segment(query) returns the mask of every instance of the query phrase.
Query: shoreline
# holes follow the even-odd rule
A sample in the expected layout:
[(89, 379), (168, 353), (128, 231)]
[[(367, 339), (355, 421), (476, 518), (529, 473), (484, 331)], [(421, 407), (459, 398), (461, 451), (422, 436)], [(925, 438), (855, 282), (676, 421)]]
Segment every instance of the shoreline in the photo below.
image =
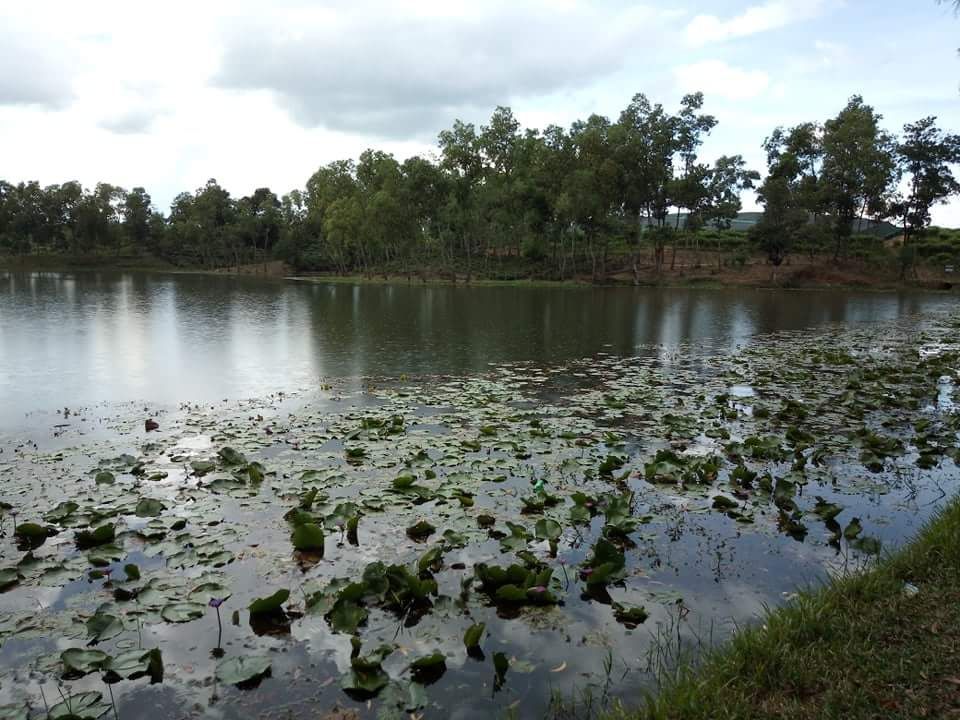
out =
[(913, 539), (863, 572), (829, 580), (823, 587), (803, 590), (794, 602), (768, 612), (715, 650), (709, 651), (700, 667), (688, 667), (656, 696), (638, 701), (639, 709), (615, 708), (604, 720), (723, 720), (763, 718), (869, 718), (946, 717), (960, 711), (960, 676), (956, 673), (960, 656), (960, 496), (955, 496)]
[(912, 291), (954, 293), (960, 292), (960, 278), (930, 273), (928, 268), (919, 268), (918, 277), (904, 281), (892, 276), (887, 269), (863, 264), (849, 263), (842, 267), (816, 263), (802, 263), (780, 266), (775, 277), (769, 265), (757, 261), (738, 268), (684, 267), (655, 274), (650, 268), (644, 268), (638, 282), (629, 272), (611, 272), (601, 281), (583, 275), (560, 280), (537, 277), (502, 278), (465, 275), (433, 270), (417, 273), (387, 271), (342, 274), (323, 272), (298, 272), (280, 261), (220, 269), (176, 266), (152, 257), (90, 257), (31, 256), (26, 258), (0, 258), (0, 272), (125, 272), (228, 276), (327, 284), (444, 287), (613, 288), (637, 288), (801, 290), (836, 290), (890, 292)]

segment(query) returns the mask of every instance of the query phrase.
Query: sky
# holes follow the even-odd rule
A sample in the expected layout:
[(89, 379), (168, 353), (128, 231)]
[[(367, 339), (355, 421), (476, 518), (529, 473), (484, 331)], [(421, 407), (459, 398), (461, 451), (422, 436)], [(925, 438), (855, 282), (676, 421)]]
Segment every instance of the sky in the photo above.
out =
[[(11, 182), (39, 180), (43, 185), (73, 180), (145, 187), (163, 211), (178, 192), (196, 189), (213, 177), (237, 197), (266, 185), (279, 194), (301, 187), (318, 167), (374, 146), (400, 158), (435, 152), (437, 133), (459, 118), (482, 126), (497, 105), (509, 105), (525, 127), (566, 126), (595, 112), (615, 119), (638, 91), (674, 110), (685, 93), (701, 90), (719, 123), (702, 150), (704, 160), (741, 152), (755, 170), (764, 170), (763, 139), (777, 126), (833, 117), (855, 93), (878, 110), (891, 132), (926, 115), (938, 116), (941, 126), (960, 133), (960, 20), (950, 8), (929, 0), (816, 0), (629, 2), (614, 0), (324, 0), (189, 0), (78, 3), (62, 0), (0, 1), (0, 177)], [(960, 200), (935, 210), (934, 223), (960, 227)], [(754, 198), (745, 197), (745, 209), (756, 209)]]

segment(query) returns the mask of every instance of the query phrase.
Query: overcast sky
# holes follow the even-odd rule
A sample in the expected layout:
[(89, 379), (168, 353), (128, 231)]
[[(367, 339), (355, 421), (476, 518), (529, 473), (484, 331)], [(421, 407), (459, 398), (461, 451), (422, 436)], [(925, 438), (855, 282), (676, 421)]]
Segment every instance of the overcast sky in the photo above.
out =
[[(927, 115), (937, 115), (944, 127), (960, 132), (960, 19), (933, 0), (818, 0), (630, 2), (579, 0), (418, 0), (414, 1), (201, 0), (154, 2), (0, 1), (0, 178), (15, 182), (35, 178), (45, 185), (76, 179), (89, 186), (102, 179), (128, 188), (143, 184), (163, 211), (177, 192), (196, 189), (212, 176), (237, 196), (266, 184), (279, 194), (302, 185), (317, 167), (376, 146), (402, 157), (434, 151), (436, 134), (458, 117), (481, 125), (496, 105), (510, 105), (524, 126), (566, 125), (595, 111), (615, 118), (637, 91), (673, 109), (686, 91), (702, 90), (719, 124), (705, 148), (706, 157), (742, 152), (756, 169), (764, 169), (760, 143), (773, 127), (834, 116), (855, 92), (882, 113), (890, 130)], [(960, 202), (935, 212), (935, 222), (960, 226)]]

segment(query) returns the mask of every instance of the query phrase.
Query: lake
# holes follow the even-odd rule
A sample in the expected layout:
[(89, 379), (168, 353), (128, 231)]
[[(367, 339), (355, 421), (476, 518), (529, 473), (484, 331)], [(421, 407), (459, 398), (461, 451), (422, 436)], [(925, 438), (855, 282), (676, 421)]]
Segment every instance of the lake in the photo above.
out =
[(677, 668), (807, 583), (868, 566), (881, 550), (907, 539), (960, 485), (960, 421), (954, 392), (960, 366), (960, 313), (952, 295), (839, 291), (457, 287), (320, 283), (193, 275), (6, 273), (0, 284), (0, 718), (50, 707), (54, 719), (82, 707), (87, 716), (337, 719), (591, 717), (613, 700), (635, 702)]
[(628, 356), (650, 346), (705, 343), (714, 348), (733, 348), (757, 334), (811, 328), (830, 323), (856, 323), (891, 319), (954, 304), (955, 297), (933, 294), (820, 291), (468, 287), (321, 284), (213, 276), (98, 273), (0, 273), (0, 429), (22, 426), (25, 413), (45, 413), (107, 401), (182, 402), (260, 397), (268, 393), (310, 387), (323, 379), (463, 374), (483, 370), (493, 363), (528, 361), (551, 364), (604, 352)]

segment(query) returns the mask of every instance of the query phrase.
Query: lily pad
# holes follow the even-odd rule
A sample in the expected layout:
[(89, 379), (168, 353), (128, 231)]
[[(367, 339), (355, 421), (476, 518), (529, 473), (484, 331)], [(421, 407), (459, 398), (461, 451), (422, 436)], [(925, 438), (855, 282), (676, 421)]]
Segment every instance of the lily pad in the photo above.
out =
[(103, 716), (110, 710), (111, 706), (102, 702), (102, 693), (94, 691), (68, 696), (61, 702), (50, 708), (48, 720), (94, 720)]
[(203, 617), (206, 611), (206, 606), (198, 603), (190, 602), (178, 602), (165, 605), (161, 611), (161, 617), (166, 621), (172, 623), (186, 623)]
[(104, 669), (111, 657), (106, 653), (98, 650), (79, 648), (71, 648), (61, 652), (61, 660), (65, 669), (68, 673), (84, 675), (94, 671)]
[(485, 623), (478, 623), (469, 627), (466, 631), (463, 638), (464, 644), (467, 649), (475, 648), (479, 646), (483, 634), (485, 630)]
[(407, 528), (406, 532), (408, 536), (415, 540), (423, 540), (436, 531), (436, 527), (427, 521), (426, 520), (422, 520)]
[(137, 504), (134, 512), (139, 517), (158, 517), (166, 507), (161, 501), (150, 498), (141, 498)]
[(310, 523), (305, 523), (296, 526), (291, 535), (291, 542), (296, 550), (305, 551), (324, 552), (324, 532), (318, 525)]
[(248, 609), (251, 615), (266, 614), (272, 614), (281, 612), (283, 604), (288, 600), (290, 593), (289, 589), (280, 589), (271, 595), (263, 598), (259, 598), (251, 602)]
[(224, 660), (217, 664), (215, 675), (219, 682), (229, 685), (241, 685), (262, 678), (271, 672), (271, 659), (267, 656), (257, 655), (238, 657)]
[(231, 447), (227, 446), (222, 449), (217, 453), (224, 465), (232, 466), (247, 465), (247, 459), (243, 454)]

